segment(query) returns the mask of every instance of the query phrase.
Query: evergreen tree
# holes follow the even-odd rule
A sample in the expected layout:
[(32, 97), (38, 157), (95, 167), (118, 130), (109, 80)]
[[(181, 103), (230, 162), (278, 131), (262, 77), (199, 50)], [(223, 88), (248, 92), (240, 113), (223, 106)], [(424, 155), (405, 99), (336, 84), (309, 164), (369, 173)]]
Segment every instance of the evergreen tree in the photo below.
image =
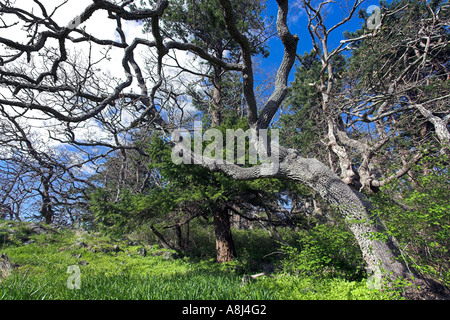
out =
[[(242, 57), (239, 50), (239, 45), (227, 30), (222, 7), (218, 0), (188, 0), (184, 1), (173, 1), (165, 13), (163, 19), (166, 26), (163, 32), (168, 38), (185, 42), (190, 41), (219, 60), (237, 63), (241, 62)], [(207, 117), (203, 118), (208, 126), (217, 127), (223, 125), (225, 119), (233, 119), (237, 114), (243, 116), (244, 112), (242, 93), (242, 84), (240, 78), (231, 72), (226, 72), (221, 66), (206, 62), (210, 71), (204, 74), (206, 88), (203, 92), (191, 87), (190, 93), (195, 107)], [(263, 18), (263, 13), (266, 7), (264, 0), (255, 1), (251, 0), (239, 1), (232, 1), (238, 30), (249, 38), (253, 55), (259, 54), (265, 56), (269, 54), (265, 43), (270, 36), (270, 28)], [(216, 201), (213, 212), (217, 246), (218, 261), (231, 261), (236, 255), (231, 233), (230, 210), (219, 201), (219, 197)], [(210, 189), (215, 189), (214, 183), (216, 179), (206, 179), (204, 184), (212, 183)], [(146, 25), (143, 31), (149, 31), (150, 26)]]

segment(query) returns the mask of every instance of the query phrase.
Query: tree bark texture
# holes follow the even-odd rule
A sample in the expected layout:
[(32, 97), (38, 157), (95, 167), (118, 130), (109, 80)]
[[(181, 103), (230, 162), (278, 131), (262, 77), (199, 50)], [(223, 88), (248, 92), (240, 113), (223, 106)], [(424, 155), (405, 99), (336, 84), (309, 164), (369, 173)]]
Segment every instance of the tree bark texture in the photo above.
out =
[(52, 203), (50, 195), (50, 183), (51, 175), (49, 176), (42, 176), (41, 178), (41, 182), (43, 186), (43, 190), (41, 192), (40, 190), (42, 201), (40, 211), (41, 215), (45, 218), (45, 222), (46, 224), (50, 224), (53, 222), (53, 218), (54, 212), (53, 213)]
[(222, 124), (222, 114), (223, 110), (222, 99), (222, 90), (221, 86), (222, 76), (222, 69), (219, 67), (215, 67), (214, 70), (213, 93), (212, 105), (209, 112), (211, 116), (211, 121), (213, 126), (218, 126)]
[(229, 213), (227, 207), (221, 207), (216, 209), (214, 213), (214, 226), (216, 241), (217, 262), (227, 262), (232, 261), (236, 257), (236, 253), (231, 231), (231, 223)]
[(325, 165), (315, 159), (296, 158), (287, 161), (280, 164), (280, 172), (281, 176), (286, 177), (304, 184), (311, 188), (330, 204), (334, 206), (342, 213), (360, 248), (367, 265), (368, 269), (376, 274), (381, 274), (381, 270), (386, 275), (394, 277), (407, 276), (409, 272), (405, 265), (397, 260), (397, 251), (393, 242), (389, 240), (385, 242), (375, 238), (375, 234), (386, 231), (380, 221), (371, 213), (372, 206), (363, 196), (362, 194), (354, 190), (349, 186)]

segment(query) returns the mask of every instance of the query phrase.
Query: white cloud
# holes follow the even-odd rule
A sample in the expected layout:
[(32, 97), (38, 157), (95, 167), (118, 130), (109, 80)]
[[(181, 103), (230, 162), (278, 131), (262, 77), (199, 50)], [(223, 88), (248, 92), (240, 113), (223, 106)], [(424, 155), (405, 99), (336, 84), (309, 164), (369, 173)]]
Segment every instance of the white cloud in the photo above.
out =
[[(23, 118), (24, 124), (28, 127), (47, 145), (55, 148), (61, 146), (58, 141), (50, 138), (50, 134), (63, 140), (65, 125), (59, 121), (45, 116), (40, 112), (31, 110), (26, 113), (27, 118)], [(69, 0), (55, 11), (55, 7), (63, 3), (63, 0), (40, 0), (48, 13), (54, 12), (52, 18), (59, 26), (66, 26), (79, 15), (91, 4), (93, 0)], [(116, 21), (108, 18), (107, 12), (101, 9), (93, 14), (89, 20), (78, 26), (99, 39), (119, 40), (119, 36), (116, 30)], [(97, 44), (84, 42), (80, 43), (72, 43), (66, 40), (66, 47), (69, 54), (69, 60), (75, 58), (81, 61), (88, 59), (91, 44), (91, 60), (95, 61), (102, 58), (106, 48)], [(111, 48), (108, 53), (109, 59), (101, 62), (97, 67), (109, 78), (115, 77), (123, 81), (126, 75), (122, 65), (124, 50), (120, 48)], [(77, 139), (87, 141), (97, 140), (112, 143), (111, 135), (94, 120), (90, 120), (78, 126), (76, 130)], [(142, 23), (132, 21), (122, 21), (122, 29), (129, 45), (136, 37), (151, 39), (151, 34), (142, 34)], [(172, 78), (176, 78), (178, 85), (172, 87), (180, 92), (184, 89), (183, 85), (193, 81), (195, 77), (188, 73), (179, 74), (174, 68), (166, 68), (163, 75)], [(29, 41), (24, 25), (18, 25), (5, 32), (0, 36), (22, 43)], [(193, 61), (193, 55), (184, 51), (171, 54), (176, 56), (180, 64), (189, 69), (203, 68), (200, 64), (200, 59)], [(134, 55), (135, 59), (143, 71), (154, 68), (145, 60), (149, 55), (149, 48), (141, 45), (136, 48)], [(42, 16), (41, 8), (32, 0), (16, 1), (15, 6), (32, 12), (37, 16)], [(124, 112), (120, 121), (125, 126), (131, 123), (136, 116), (130, 112)], [(185, 114), (195, 112), (190, 100), (186, 98), (182, 104)], [(33, 53), (33, 61), (38, 69), (44, 67), (38, 63), (43, 60), (37, 53)], [(14, 98), (9, 90), (0, 87), (0, 96), (7, 98)], [(6, 23), (14, 23), (14, 16), (10, 15), (1, 16)], [(58, 49), (58, 44), (55, 39), (48, 39), (46, 46), (52, 46)], [(52, 98), (48, 95), (41, 93), (38, 98), (41, 103), (45, 103), (46, 99)], [(23, 61), (19, 62), (24, 70), (31, 67), (23, 56)], [(136, 80), (132, 86), (126, 90), (140, 91)], [(153, 84), (150, 79), (147, 79), (149, 89)], [(62, 105), (52, 104), (56, 108), (62, 108)], [(165, 62), (173, 65), (168, 57)], [(11, 114), (18, 114), (11, 109)], [(77, 38), (76, 33), (72, 35)]]

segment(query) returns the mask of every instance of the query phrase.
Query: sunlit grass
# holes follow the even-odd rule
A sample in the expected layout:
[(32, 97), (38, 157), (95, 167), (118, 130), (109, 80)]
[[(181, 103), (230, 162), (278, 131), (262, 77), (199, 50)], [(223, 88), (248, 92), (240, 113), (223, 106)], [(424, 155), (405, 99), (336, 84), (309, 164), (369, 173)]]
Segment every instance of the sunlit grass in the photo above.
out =
[[(296, 300), (331, 299), (385, 299), (390, 297), (376, 290), (369, 290), (364, 282), (351, 282), (340, 279), (313, 278), (279, 274), (272, 278), (261, 277), (242, 286), (243, 269), (237, 261), (229, 264), (219, 264), (210, 259), (195, 259), (187, 257), (174, 259), (164, 257), (163, 250), (153, 246), (146, 246), (147, 253), (145, 257), (137, 253), (140, 246), (130, 246), (123, 242), (116, 242), (106, 237), (89, 234), (78, 234), (66, 231), (59, 234), (40, 235), (33, 238), (36, 242), (28, 245), (4, 244), (0, 250), (6, 253), (12, 262), (19, 265), (10, 276), (0, 282), (0, 299), (17, 300), (138, 300), (281, 300), (292, 299)], [(68, 266), (78, 266), (80, 273), (80, 289), (70, 289), (67, 283), (72, 274), (67, 272)], [(81, 237), (86, 246), (73, 245)], [(109, 250), (118, 243), (120, 250), (116, 252)]]

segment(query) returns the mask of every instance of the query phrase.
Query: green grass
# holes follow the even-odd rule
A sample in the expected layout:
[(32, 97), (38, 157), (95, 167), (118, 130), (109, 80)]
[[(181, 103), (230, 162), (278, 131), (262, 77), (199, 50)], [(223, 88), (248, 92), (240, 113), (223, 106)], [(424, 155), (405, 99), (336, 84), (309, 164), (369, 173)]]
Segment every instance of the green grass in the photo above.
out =
[[(0, 300), (32, 300), (36, 299), (59, 300), (65, 299), (90, 300), (108, 299), (129, 300), (257, 300), (282, 300), (293, 299), (297, 300), (334, 299), (387, 299), (391, 297), (376, 290), (369, 290), (364, 282), (351, 282), (339, 279), (326, 279), (278, 274), (274, 278), (262, 277), (242, 286), (243, 267), (237, 262), (226, 264), (219, 264), (210, 259), (196, 259), (187, 257), (176, 259), (167, 259), (161, 254), (165, 251), (153, 246), (147, 246), (147, 256), (143, 257), (136, 253), (141, 246), (128, 246), (125, 241), (117, 242), (97, 234), (91, 234), (66, 231), (59, 234), (32, 236), (35, 243), (21, 246), (15, 241), (4, 241), (0, 248), (12, 262), (20, 265), (10, 276), (0, 281)], [(69, 289), (67, 283), (72, 274), (67, 273), (67, 267), (77, 265), (80, 269), (80, 289)], [(85, 247), (74, 245), (77, 239), (86, 243)], [(110, 249), (117, 243), (122, 251), (115, 252)]]

